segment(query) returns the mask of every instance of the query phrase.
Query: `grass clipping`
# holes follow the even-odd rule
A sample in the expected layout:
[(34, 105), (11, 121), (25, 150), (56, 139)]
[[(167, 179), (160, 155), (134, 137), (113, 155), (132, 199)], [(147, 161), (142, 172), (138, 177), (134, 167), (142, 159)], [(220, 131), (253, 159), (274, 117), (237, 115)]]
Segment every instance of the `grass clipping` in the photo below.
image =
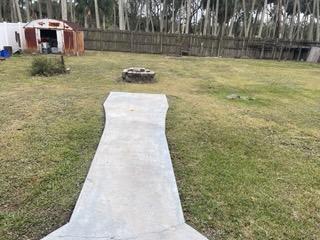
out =
[(51, 76), (60, 74), (64, 74), (66, 73), (66, 69), (63, 56), (59, 58), (55, 57), (46, 57), (42, 56), (40, 57), (36, 57), (33, 61), (31, 67), (31, 75), (34, 76)]

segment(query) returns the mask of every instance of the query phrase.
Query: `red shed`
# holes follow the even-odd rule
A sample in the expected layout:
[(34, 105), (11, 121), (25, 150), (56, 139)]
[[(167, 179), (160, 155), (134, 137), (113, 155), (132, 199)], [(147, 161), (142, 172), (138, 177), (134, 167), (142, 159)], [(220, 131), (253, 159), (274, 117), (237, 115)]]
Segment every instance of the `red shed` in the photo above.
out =
[(61, 53), (66, 54), (79, 55), (84, 52), (84, 37), (83, 32), (77, 24), (69, 22), (59, 20), (49, 19), (39, 19), (29, 22), (25, 27), (26, 51), (30, 52), (45, 53)]

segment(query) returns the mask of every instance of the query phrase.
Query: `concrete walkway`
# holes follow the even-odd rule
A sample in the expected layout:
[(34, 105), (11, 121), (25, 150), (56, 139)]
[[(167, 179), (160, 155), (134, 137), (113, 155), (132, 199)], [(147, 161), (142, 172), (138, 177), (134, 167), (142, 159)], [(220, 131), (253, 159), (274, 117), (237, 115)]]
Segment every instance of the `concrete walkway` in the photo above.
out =
[(207, 239), (185, 223), (179, 197), (165, 134), (165, 119), (168, 106), (165, 95), (151, 94), (142, 94), (111, 92), (104, 105), (106, 113), (105, 128), (82, 190), (70, 220), (67, 224), (47, 236), (43, 240), (77, 240), (88, 239), (111, 240), (203, 240)]

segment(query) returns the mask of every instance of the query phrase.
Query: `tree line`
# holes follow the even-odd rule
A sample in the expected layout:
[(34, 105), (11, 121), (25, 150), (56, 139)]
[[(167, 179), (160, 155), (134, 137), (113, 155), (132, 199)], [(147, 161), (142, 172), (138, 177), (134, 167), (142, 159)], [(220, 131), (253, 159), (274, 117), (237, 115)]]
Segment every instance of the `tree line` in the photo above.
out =
[(210, 35), (217, 37), (221, 37), (279, 39), (309, 41), (320, 41), (320, 0), (0, 0), (0, 21), (23, 22), (41, 18), (53, 18), (66, 20), (77, 23), (86, 28), (112, 29), (153, 32)]

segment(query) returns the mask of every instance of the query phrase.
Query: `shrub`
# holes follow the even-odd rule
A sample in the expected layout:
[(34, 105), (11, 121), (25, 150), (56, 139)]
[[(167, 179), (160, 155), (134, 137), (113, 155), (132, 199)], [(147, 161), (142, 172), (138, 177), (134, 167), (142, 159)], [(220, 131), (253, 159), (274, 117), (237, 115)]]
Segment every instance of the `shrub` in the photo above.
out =
[(46, 57), (40, 56), (42, 57), (37, 57), (33, 60), (31, 68), (31, 73), (33, 76), (38, 75), (45, 76), (49, 76), (66, 73), (66, 70), (64, 62), (63, 57), (60, 59), (56, 57)]

